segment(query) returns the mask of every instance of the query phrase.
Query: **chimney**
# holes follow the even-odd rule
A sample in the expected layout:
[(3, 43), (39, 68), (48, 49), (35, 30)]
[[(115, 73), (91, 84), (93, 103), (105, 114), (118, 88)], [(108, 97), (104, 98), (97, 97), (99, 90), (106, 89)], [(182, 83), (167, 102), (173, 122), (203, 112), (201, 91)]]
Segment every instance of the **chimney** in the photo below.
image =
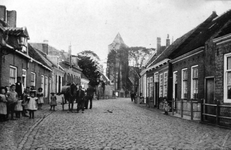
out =
[(7, 23), (9, 27), (16, 27), (16, 26), (17, 12), (14, 10), (10, 11), (7, 11)]
[(48, 54), (48, 40), (44, 40), (42, 44), (42, 50), (47, 56)]
[(170, 44), (169, 34), (167, 34), (166, 45), (166, 49)]
[(161, 38), (159, 37), (157, 37), (157, 55), (161, 54), (160, 53), (161, 47)]
[(5, 22), (6, 22), (6, 7), (2, 5), (0, 5), (0, 20), (1, 20)]

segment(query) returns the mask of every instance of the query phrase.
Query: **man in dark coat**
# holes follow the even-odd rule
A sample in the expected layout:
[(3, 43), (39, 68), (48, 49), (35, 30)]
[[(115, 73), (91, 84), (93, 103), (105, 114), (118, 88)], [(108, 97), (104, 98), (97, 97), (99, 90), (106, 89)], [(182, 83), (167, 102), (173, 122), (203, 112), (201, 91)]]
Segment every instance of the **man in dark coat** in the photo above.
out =
[(82, 113), (84, 113), (84, 101), (85, 93), (82, 89), (82, 86), (79, 86), (79, 89), (76, 94), (77, 109), (77, 114), (81, 108), (82, 109)]
[(135, 99), (136, 94), (134, 93), (136, 92), (132, 91), (130, 97), (131, 95), (131, 101), (133, 102)]
[(92, 102), (95, 91), (95, 90), (89, 83), (89, 86), (86, 91), (87, 93), (87, 98), (85, 102), (85, 108), (88, 109), (88, 105), (88, 101), (90, 101), (90, 107), (89, 108), (92, 109)]
[(23, 99), (22, 95), (23, 97), (24, 88), (22, 83), (21, 82), (21, 77), (17, 77), (17, 82), (15, 83), (16, 89), (15, 90), (17, 93), (19, 98), (22, 99)]

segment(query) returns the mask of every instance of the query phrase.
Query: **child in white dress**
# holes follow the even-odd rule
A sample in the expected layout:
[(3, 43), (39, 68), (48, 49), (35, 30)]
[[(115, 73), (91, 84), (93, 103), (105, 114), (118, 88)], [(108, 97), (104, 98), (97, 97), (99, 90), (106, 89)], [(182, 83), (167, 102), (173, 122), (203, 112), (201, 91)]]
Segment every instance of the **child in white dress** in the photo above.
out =
[(20, 114), (21, 114), (23, 110), (22, 103), (23, 100), (18, 100), (15, 106), (15, 108), (16, 118), (20, 118)]
[(43, 102), (44, 104), (43, 95), (43, 90), (40, 86), (40, 88), (38, 88), (38, 94), (37, 92), (38, 102), (38, 110), (41, 110), (42, 108)]
[(34, 113), (37, 109), (37, 103), (36, 105), (37, 101), (36, 103), (37, 99), (37, 97), (35, 97), (35, 93), (37, 92), (33, 91), (30, 91), (30, 97), (28, 98), (29, 100), (28, 105), (29, 117), (30, 119), (34, 119)]

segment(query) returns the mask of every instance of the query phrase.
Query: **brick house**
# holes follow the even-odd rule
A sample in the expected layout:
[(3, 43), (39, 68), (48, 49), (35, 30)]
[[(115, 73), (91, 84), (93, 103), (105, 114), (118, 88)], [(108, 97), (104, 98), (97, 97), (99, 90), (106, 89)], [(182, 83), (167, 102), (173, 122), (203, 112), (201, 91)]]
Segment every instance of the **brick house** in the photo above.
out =
[(81, 81), (81, 68), (79, 68), (78, 63), (78, 57), (74, 55), (71, 55), (71, 45), (69, 48), (68, 52), (64, 52), (63, 50), (59, 50), (54, 47), (50, 45), (49, 45), (47, 40), (43, 40), (45, 41), (42, 43), (30, 43), (33, 47), (37, 49), (42, 53), (43, 53), (48, 60), (53, 63), (53, 74), (52, 72), (53, 80), (52, 79), (54, 86), (52, 90), (59, 93), (63, 85), (65, 85), (69, 83), (74, 83), (80, 85)]
[[(182, 115), (194, 117), (200, 120), (201, 110), (201, 100), (205, 100), (205, 103), (210, 104), (216, 104), (218, 101), (223, 104), (229, 105), (231, 101), (231, 97), (229, 83), (229, 56), (231, 59), (230, 40), (231, 18), (230, 20), (231, 11), (229, 11), (218, 17), (215, 12), (214, 12), (202, 23), (178, 39), (168, 47), (160, 54), (150, 59), (154, 62), (148, 64), (150, 65), (143, 71), (143, 75), (145, 72), (147, 76), (147, 91), (154, 95), (163, 94), (160, 90), (162, 90), (159, 84), (164, 84), (163, 79), (160, 75), (155, 77), (155, 73), (163, 73), (157, 69), (168, 71), (167, 92), (166, 98), (171, 102), (173, 102), (171, 106), (178, 113)], [(207, 120), (211, 120), (214, 121), (216, 116), (216, 109), (214, 105), (210, 107), (204, 106), (206, 109), (206, 113), (211, 113), (211, 116), (206, 116)], [(223, 106), (227, 108), (221, 108), (219, 113), (228, 116), (230, 116), (231, 109)], [(157, 81), (159, 85), (159, 89), (156, 91), (153, 82)], [(161, 101), (161, 96), (159, 95), (157, 100)], [(147, 98), (152, 98), (148, 93)], [(166, 66), (166, 70), (162, 69)], [(151, 87), (154, 86), (154, 91)], [(221, 120), (225, 118), (224, 117), (219, 119)]]
[(60, 66), (59, 61), (60, 60), (58, 56), (59, 53), (55, 53), (55, 55), (51, 55), (50, 53), (54, 53), (55, 51), (59, 51), (54, 48), (48, 45), (49, 44), (45, 42), (43, 43), (30, 43), (31, 46), (36, 50), (43, 60), (52, 70), (51, 88), (50, 91), (53, 92), (57, 93), (61, 92), (63, 79), (64, 78), (65, 70)]
[(29, 86), (29, 87), (33, 86), (36, 90), (39, 87), (44, 87), (45, 101), (46, 103), (48, 98), (49, 92), (49, 86), (50, 88), (49, 80), (51, 77), (51, 69), (41, 58), (34, 49), (29, 46), (27, 41), (29, 40), (29, 35), (25, 27), (20, 28), (16, 26), (16, 11), (6, 11), (6, 6), (0, 6), (0, 16), (1, 20), (0, 25), (3, 34), (0, 36), (3, 42), (1, 44), (1, 60), (0, 58), (1, 77), (0, 82), (1, 86), (8, 86), (12, 84), (16, 83), (17, 77), (21, 77), (24, 87)]

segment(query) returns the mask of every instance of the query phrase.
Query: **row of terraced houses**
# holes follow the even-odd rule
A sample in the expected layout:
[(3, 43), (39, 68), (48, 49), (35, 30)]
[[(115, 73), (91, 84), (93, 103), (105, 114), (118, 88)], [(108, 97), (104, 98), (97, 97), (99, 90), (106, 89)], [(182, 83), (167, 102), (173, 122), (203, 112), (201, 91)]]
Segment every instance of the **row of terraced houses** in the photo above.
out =
[(144, 94), (145, 102), (148, 106), (163, 109), (165, 108), (164, 101), (166, 100), (170, 108), (170, 113), (177, 116), (201, 121), (202, 122), (210, 123), (218, 125), (231, 126), (231, 16), (231, 11), (228, 11), (218, 17), (215, 11), (204, 21), (200, 24), (174, 41), (171, 45), (167, 45), (164, 49), (160, 44), (160, 38), (157, 38), (157, 53), (150, 58), (145, 67), (141, 73), (139, 92)]
[(60, 92), (63, 85), (70, 83), (81, 84), (81, 76), (83, 77), (81, 70), (78, 65), (78, 58), (71, 54), (71, 48), (69, 48), (69, 52), (60, 51), (49, 45), (47, 41), (40, 43), (29, 43), (28, 41), (30, 38), (26, 27), (17, 27), (16, 24), (17, 16), (17, 12), (13, 10), (12, 11), (8, 11), (5, 6), (0, 6), (0, 86), (9, 86), (17, 82), (17, 77), (21, 77), (24, 87), (34, 87), (36, 90), (42, 86), (44, 94), (46, 103), (51, 92)]

